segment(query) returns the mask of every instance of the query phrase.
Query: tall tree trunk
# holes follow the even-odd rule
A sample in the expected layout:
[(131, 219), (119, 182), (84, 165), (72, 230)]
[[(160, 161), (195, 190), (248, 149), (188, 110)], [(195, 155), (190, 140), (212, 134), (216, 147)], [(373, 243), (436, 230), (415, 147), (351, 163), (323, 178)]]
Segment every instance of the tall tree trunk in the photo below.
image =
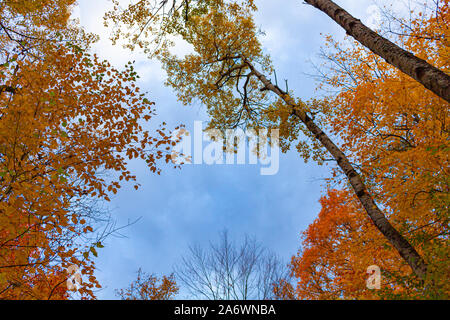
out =
[(288, 105), (292, 107), (292, 113), (300, 119), (306, 126), (309, 130), (331, 154), (345, 174), (355, 193), (368, 215), (375, 225), (400, 254), (403, 259), (407, 262), (418, 277), (424, 280), (427, 272), (427, 266), (425, 262), (414, 248), (391, 224), (372, 198), (358, 173), (345, 155), (333, 142), (314, 122), (303, 109), (299, 107), (291, 97), (277, 86), (272, 84), (266, 77), (257, 70), (254, 67), (248, 60), (244, 59), (245, 62), (249, 67), (252, 72), (263, 84), (265, 89), (272, 91), (285, 101)]
[(389, 63), (416, 80), (428, 89), (447, 101), (450, 102), (450, 76), (409, 52), (401, 48), (387, 39), (381, 36), (363, 24), (360, 20), (355, 18), (342, 8), (330, 0), (303, 0), (307, 3), (317, 8), (325, 13), (346, 30), (346, 32), (370, 50), (384, 59)]

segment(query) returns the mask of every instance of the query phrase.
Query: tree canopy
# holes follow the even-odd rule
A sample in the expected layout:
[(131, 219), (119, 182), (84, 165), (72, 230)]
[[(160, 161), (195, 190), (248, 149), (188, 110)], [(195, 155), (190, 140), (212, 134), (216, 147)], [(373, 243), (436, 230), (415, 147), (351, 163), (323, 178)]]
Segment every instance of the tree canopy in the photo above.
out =
[[(140, 0), (122, 10), (119, 0), (112, 0), (114, 7), (105, 16), (105, 25), (110, 26), (114, 44), (126, 38), (126, 48), (143, 50), (152, 59), (158, 59), (167, 75), (166, 85), (173, 89), (180, 103), (188, 106), (197, 101), (206, 107), (209, 118), (208, 129), (226, 130), (240, 128), (248, 130), (278, 129), (280, 133), (279, 147), (285, 152), (295, 148), (300, 158), (331, 166), (317, 219), (302, 234), (302, 246), (289, 265), (294, 284), (275, 257), (265, 255), (260, 246), (247, 239), (240, 251), (230, 244), (227, 237), (207, 255), (200, 249), (191, 249), (191, 256), (177, 274), (183, 284), (196, 293), (213, 299), (226, 298), (248, 299), (253, 296), (286, 299), (448, 299), (449, 249), (449, 101), (450, 97), (449, 0), (443, 0), (409, 13), (407, 19), (385, 10), (385, 23), (374, 31), (330, 0), (304, 0), (309, 4), (325, 13), (348, 33), (343, 42), (326, 35), (322, 51), (323, 65), (318, 67), (319, 89), (327, 95), (308, 100), (295, 95), (295, 89), (278, 83), (272, 58), (262, 46), (263, 32), (255, 22), (257, 2), (252, 0), (214, 0), (158, 1)], [(155, 104), (138, 86), (139, 77), (132, 62), (120, 69), (90, 52), (98, 37), (83, 30), (70, 16), (76, 2), (72, 0), (40, 1), (0, 1), (0, 299), (69, 299), (76, 294), (83, 299), (94, 299), (101, 286), (95, 276), (95, 259), (106, 238), (116, 230), (102, 204), (109, 201), (127, 181), (139, 189), (137, 178), (129, 169), (129, 161), (140, 158), (152, 173), (161, 174), (161, 162), (171, 162), (171, 148), (178, 143), (171, 138), (165, 123), (154, 124)], [(174, 275), (159, 278), (139, 270), (137, 279), (127, 288), (116, 292), (124, 300), (165, 300), (174, 298), (179, 289)], [(383, 289), (374, 291), (366, 287), (367, 268), (372, 265), (382, 268)], [(191, 46), (191, 53), (179, 57), (173, 48), (180, 39)], [(79, 287), (69, 286), (74, 265), (84, 278)], [(151, 132), (145, 124), (150, 121), (156, 129)]]
[[(156, 161), (168, 155), (164, 146), (172, 143), (161, 128), (154, 136), (142, 128), (142, 122), (150, 120), (154, 113), (153, 104), (136, 85), (137, 75), (131, 63), (122, 70), (115, 69), (109, 63), (89, 54), (88, 50), (95, 37), (84, 32), (77, 26), (68, 20), (74, 1), (31, 1), (1, 2), (0, 7), (1, 22), (0, 112), (0, 295), (9, 299), (63, 299), (69, 296), (65, 283), (69, 276), (66, 270), (72, 265), (78, 266), (86, 278), (78, 293), (83, 297), (94, 297), (93, 289), (101, 287), (93, 274), (94, 266), (93, 256), (97, 256), (97, 249), (102, 247), (101, 241), (109, 230), (99, 230), (107, 216), (95, 206), (98, 201), (108, 201), (111, 194), (115, 194), (123, 182), (137, 179), (127, 168), (127, 159), (142, 158), (153, 172), (158, 172)], [(104, 177), (107, 172), (117, 172), (117, 180)]]

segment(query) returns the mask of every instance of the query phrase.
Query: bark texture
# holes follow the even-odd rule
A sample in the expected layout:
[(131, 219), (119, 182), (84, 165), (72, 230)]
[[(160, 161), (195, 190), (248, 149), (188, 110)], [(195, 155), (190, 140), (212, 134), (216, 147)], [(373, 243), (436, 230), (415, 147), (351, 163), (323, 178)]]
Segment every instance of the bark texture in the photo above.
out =
[(399, 253), (402, 258), (408, 263), (416, 275), (421, 279), (425, 279), (427, 271), (427, 266), (425, 262), (415, 249), (392, 225), (377, 205), (369, 193), (361, 177), (352, 165), (346, 156), (333, 142), (295, 102), (287, 93), (283, 91), (277, 86), (273, 84), (248, 61), (246, 61), (253, 74), (263, 83), (265, 90), (269, 90), (273, 92), (283, 99), (288, 105), (292, 107), (292, 113), (302, 121), (313, 135), (317, 138), (333, 157), (346, 176), (360, 202), (363, 206), (369, 217), (380, 231)]
[(363, 24), (360, 20), (355, 18), (342, 8), (330, 0), (303, 0), (307, 3), (317, 8), (325, 13), (346, 30), (346, 32), (367, 48), (387, 61), (387, 62), (413, 78), (440, 97), (450, 102), (450, 76), (444, 72), (433, 66), (409, 52), (401, 48), (387, 39), (381, 36)]

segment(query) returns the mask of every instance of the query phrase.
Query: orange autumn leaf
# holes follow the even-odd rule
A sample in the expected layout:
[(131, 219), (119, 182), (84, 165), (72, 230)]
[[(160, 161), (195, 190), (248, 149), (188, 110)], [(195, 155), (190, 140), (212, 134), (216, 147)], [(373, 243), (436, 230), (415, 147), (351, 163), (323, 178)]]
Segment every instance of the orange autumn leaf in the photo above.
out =
[(149, 275), (139, 269), (137, 273), (137, 278), (125, 289), (116, 290), (116, 295), (123, 300), (170, 300), (177, 294), (179, 289), (176, 283), (173, 275), (168, 277), (164, 276), (160, 279), (153, 275)]
[(101, 287), (93, 274), (95, 265), (89, 252), (96, 256), (98, 251), (90, 249), (93, 243), (97, 243), (95, 228), (105, 216), (94, 205), (99, 201), (105, 201), (121, 187), (118, 181), (107, 181), (101, 174), (106, 171), (113, 172), (127, 181), (137, 179), (127, 169), (126, 153), (131, 159), (144, 158), (151, 168), (163, 157), (157, 154), (157, 143), (162, 146), (169, 144), (168, 135), (153, 134), (143, 129), (143, 123), (155, 114), (153, 106), (136, 85), (137, 75), (131, 63), (122, 70), (118, 70), (95, 55), (89, 55), (89, 48), (96, 37), (81, 30), (69, 17), (75, 0), (42, 1), (28, 0), (4, 2), (0, 7), (0, 142), (0, 299), (67, 299), (70, 295), (65, 281), (69, 278), (68, 268), (75, 265), (86, 277), (78, 291), (82, 299), (95, 298), (94, 288)]
[[(292, 261), (292, 270), (298, 281), (293, 289), (287, 285), (278, 289), (281, 296), (293, 296), (304, 299), (370, 299), (374, 298), (431, 299), (447, 299), (450, 291), (447, 280), (449, 272), (449, 180), (449, 104), (421, 86), (418, 82), (406, 76), (357, 44), (344, 49), (345, 44), (335, 42), (329, 36), (326, 58), (331, 63), (327, 78), (323, 78), (322, 85), (337, 90), (337, 94), (328, 98), (321, 104), (324, 120), (342, 139), (343, 148), (359, 166), (377, 202), (382, 205), (397, 228), (409, 240), (425, 259), (428, 265), (428, 278), (425, 284), (417, 279), (393, 251), (390, 245), (381, 239), (377, 229), (357, 214), (361, 210), (350, 195), (348, 186), (341, 183), (341, 175), (336, 171), (329, 184), (342, 186), (342, 191), (331, 191), (321, 199), (322, 209), (317, 220), (304, 232), (302, 248)], [(449, 1), (443, 1), (436, 11), (416, 15), (411, 21), (405, 20), (398, 39), (406, 49), (444, 70), (449, 70), (448, 23), (450, 19)], [(383, 284), (379, 292), (367, 289), (364, 282), (367, 277), (366, 268), (372, 264), (381, 267)]]

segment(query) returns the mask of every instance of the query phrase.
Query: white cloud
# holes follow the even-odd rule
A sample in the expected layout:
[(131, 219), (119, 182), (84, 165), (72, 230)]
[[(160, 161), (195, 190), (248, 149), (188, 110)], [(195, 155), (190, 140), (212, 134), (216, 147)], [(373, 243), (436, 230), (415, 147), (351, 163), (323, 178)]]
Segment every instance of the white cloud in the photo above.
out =
[(366, 24), (369, 28), (373, 29), (377, 29), (380, 27), (381, 21), (381, 12), (377, 5), (370, 5), (366, 10), (366, 14), (368, 15)]
[[(122, 47), (126, 40), (113, 45), (110, 39), (110, 29), (104, 26), (104, 22), (103, 17), (106, 12), (112, 8), (112, 3), (108, 0), (78, 0), (78, 6), (74, 8), (72, 18), (80, 20), (81, 24), (86, 31), (94, 33), (98, 35), (100, 39), (92, 48), (100, 57), (107, 60), (117, 68), (121, 68), (130, 61), (135, 61), (136, 70), (141, 78), (141, 82), (156, 81), (160, 83), (164, 81), (166, 77), (165, 73), (162, 69), (160, 63), (148, 59), (147, 55), (137, 49), (133, 52)], [(175, 46), (173, 51), (177, 56), (182, 56), (192, 52), (192, 49), (189, 44), (179, 39), (173, 39)], [(131, 2), (128, 0), (122, 0), (120, 5), (124, 8)]]
[[(74, 18), (78, 18), (86, 31), (94, 33), (98, 35), (100, 39), (93, 47), (93, 51), (98, 54), (101, 58), (108, 60), (111, 64), (118, 68), (122, 68), (128, 61), (136, 61), (136, 63), (142, 63), (147, 62), (148, 64), (145, 69), (146, 74), (154, 73), (159, 79), (161, 71), (159, 67), (153, 63), (148, 63), (148, 59), (146, 55), (137, 51), (131, 52), (127, 49), (123, 48), (122, 44), (113, 45), (110, 39), (110, 29), (104, 26), (103, 16), (111, 7), (111, 2), (107, 0), (79, 0), (78, 5), (75, 9), (73, 15)], [(130, 1), (122, 1), (124, 5)]]

